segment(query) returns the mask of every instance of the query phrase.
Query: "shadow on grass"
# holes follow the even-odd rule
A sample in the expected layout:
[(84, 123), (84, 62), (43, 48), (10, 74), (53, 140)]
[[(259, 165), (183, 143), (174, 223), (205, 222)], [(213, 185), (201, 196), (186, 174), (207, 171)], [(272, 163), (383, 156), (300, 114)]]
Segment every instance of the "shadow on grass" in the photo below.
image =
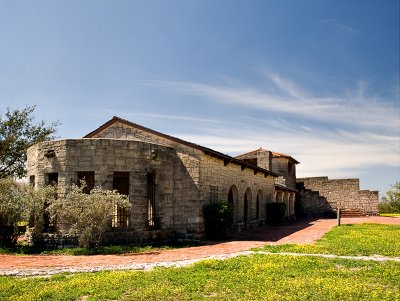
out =
[(156, 244), (145, 246), (119, 245), (102, 246), (95, 248), (80, 248), (82, 247), (60, 249), (54, 248), (48, 248), (23, 245), (17, 245), (11, 248), (0, 248), (0, 254), (32, 255), (70, 255), (74, 256), (83, 255), (107, 255), (130, 254), (142, 254), (157, 253), (162, 250), (163, 250), (192, 247), (200, 245), (198, 242), (174, 242), (167, 244)]

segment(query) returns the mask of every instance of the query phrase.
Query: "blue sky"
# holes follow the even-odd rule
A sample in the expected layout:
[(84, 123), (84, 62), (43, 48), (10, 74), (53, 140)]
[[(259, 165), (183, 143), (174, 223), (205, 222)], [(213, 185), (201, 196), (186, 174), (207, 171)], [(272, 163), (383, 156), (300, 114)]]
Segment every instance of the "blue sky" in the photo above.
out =
[(301, 162), (297, 170), (298, 176), (328, 176), (332, 178), (361, 178), (361, 188), (385, 191), (400, 178), (399, 1), (309, 0), (222, 1), (183, 1), (10, 1), (0, 0), (0, 115), (8, 108), (22, 108), (28, 105), (37, 105), (36, 116), (49, 122), (59, 120), (62, 124), (59, 129), (60, 138), (80, 138), (115, 115), (168, 134), (200, 144), (231, 155), (236, 155), (261, 147), (289, 154)]

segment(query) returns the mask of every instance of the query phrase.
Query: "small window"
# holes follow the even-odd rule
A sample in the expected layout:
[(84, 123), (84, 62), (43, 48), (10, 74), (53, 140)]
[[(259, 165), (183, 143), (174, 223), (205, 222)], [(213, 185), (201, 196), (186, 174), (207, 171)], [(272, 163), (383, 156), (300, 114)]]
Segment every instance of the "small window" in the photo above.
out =
[[(121, 194), (129, 196), (129, 179), (130, 175), (129, 172), (114, 172), (113, 187), (114, 191), (115, 190)], [(115, 208), (115, 212), (112, 221), (112, 227), (116, 227), (120, 228), (127, 227), (129, 226), (128, 209), (116, 206)]]
[(32, 187), (35, 187), (35, 176), (33, 175), (32, 174), (29, 178), (29, 182)]
[(89, 194), (90, 192), (94, 187), (95, 181), (95, 172), (93, 171), (78, 171), (77, 174), (77, 185), (80, 186), (82, 181), (85, 181), (86, 185), (86, 186), (83, 190), (83, 192)]
[[(44, 227), (43, 231), (46, 232), (54, 232), (55, 230), (55, 220), (50, 219), (50, 214), (47, 210), (48, 206), (49, 208), (49, 204), (46, 200), (44, 203), (43, 218), (43, 227)], [(46, 173), (45, 176), (46, 185), (58, 185), (58, 173)], [(31, 178), (30, 176), (30, 180), (31, 182)], [(33, 181), (34, 183), (34, 179), (33, 177)]]
[(209, 201), (211, 202), (215, 202), (219, 201), (219, 199), (218, 186), (214, 186), (210, 185), (209, 188)]
[(46, 184), (49, 185), (57, 185), (58, 183), (58, 173), (47, 173), (46, 175), (45, 173)]

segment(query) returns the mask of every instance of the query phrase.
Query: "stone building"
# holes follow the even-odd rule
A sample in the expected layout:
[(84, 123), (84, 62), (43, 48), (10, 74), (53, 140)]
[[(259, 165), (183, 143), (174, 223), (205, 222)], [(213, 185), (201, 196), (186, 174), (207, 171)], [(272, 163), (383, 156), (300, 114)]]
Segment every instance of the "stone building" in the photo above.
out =
[(232, 157), (202, 146), (167, 135), (117, 117), (113, 118), (81, 139), (69, 139), (39, 143), (29, 148), (27, 155), (28, 178), (33, 185), (58, 184), (59, 193), (64, 194), (72, 184), (78, 184), (83, 178), (86, 182), (89, 190), (97, 185), (105, 189), (115, 189), (129, 197), (132, 207), (129, 211), (116, 208), (114, 215), (110, 221), (110, 229), (106, 235), (106, 241), (114, 243), (144, 243), (149, 241), (171, 239), (196, 240), (204, 238), (204, 230), (202, 210), (204, 204), (219, 201), (226, 201), (234, 205), (234, 221), (232, 229), (237, 231), (253, 228), (266, 223), (266, 204), (273, 202), (282, 202), (287, 204), (285, 218), (292, 219), (295, 213), (295, 200), (302, 203), (307, 216), (321, 215), (326, 211), (342, 208), (365, 214), (373, 214), (377, 212), (378, 197), (377, 192), (360, 191), (358, 180), (328, 180), (328, 178), (312, 178), (296, 179), (296, 166), (299, 162), (289, 155), (269, 151), (261, 148), (236, 157)]
[(271, 171), (279, 175), (279, 176), (275, 178), (275, 189), (274, 198), (275, 202), (281, 202), (286, 204), (286, 208), (285, 217), (288, 219), (292, 219), (295, 213), (295, 209), (296, 183), (296, 164), (300, 163), (291, 156), (275, 152), (272, 152), (262, 148), (237, 156), (236, 158), (242, 160), (251, 164)]
[(110, 222), (110, 230), (107, 234), (107, 242), (142, 242), (167, 238), (200, 239), (204, 236), (202, 209), (203, 205), (209, 202), (226, 201), (234, 204), (234, 230), (250, 229), (264, 223), (266, 218), (266, 204), (276, 200), (275, 183), (278, 174), (272, 171), (271, 165), (256, 164), (226, 155), (211, 149), (161, 133), (117, 117), (115, 117), (81, 139), (70, 139), (38, 143), (28, 149), (28, 176), (32, 184), (43, 185), (54, 182), (58, 183), (59, 193), (65, 193), (70, 185), (78, 183), (81, 179), (85, 179), (89, 189), (95, 186), (100, 186), (105, 189), (116, 189), (121, 193), (128, 195), (132, 206), (130, 212), (118, 209)]

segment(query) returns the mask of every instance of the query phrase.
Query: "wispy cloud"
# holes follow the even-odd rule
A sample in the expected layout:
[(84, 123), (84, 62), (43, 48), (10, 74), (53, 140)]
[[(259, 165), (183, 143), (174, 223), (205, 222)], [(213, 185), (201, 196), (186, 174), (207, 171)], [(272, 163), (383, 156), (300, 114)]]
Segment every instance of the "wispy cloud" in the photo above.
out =
[(354, 35), (358, 33), (358, 30), (343, 23), (336, 19), (326, 19), (322, 20), (322, 22), (327, 24), (333, 28), (345, 33), (349, 35)]
[(208, 123), (223, 124), (224, 122), (219, 120), (204, 118), (200, 118), (192, 116), (178, 115), (173, 115), (150, 113), (132, 113), (110, 109), (101, 110), (109, 115), (113, 115), (122, 116), (129, 119), (129, 118), (146, 117), (162, 119), (174, 120), (195, 122)]
[(247, 109), (252, 108), (257, 112), (263, 111), (267, 117), (263, 119), (250, 115), (239, 115), (232, 123), (218, 125), (218, 132), (214, 126), (203, 126), (201, 135), (180, 135), (183, 139), (207, 146), (232, 155), (243, 153), (261, 146), (273, 150), (290, 154), (301, 162), (298, 170), (300, 176), (315, 176), (326, 175), (342, 177), (354, 176), (356, 170), (376, 166), (400, 166), (400, 127), (399, 108), (395, 106), (396, 99), (387, 100), (366, 93), (366, 84), (362, 81), (351, 91), (344, 92), (340, 95), (319, 96), (300, 87), (295, 83), (275, 74), (269, 74), (268, 79), (273, 88), (267, 91), (245, 86), (239, 87), (210, 85), (201, 83), (187, 82), (158, 81), (151, 84), (174, 90), (176, 92), (204, 98), (208, 101), (216, 102)]
[(333, 124), (348, 125), (363, 129), (369, 129), (378, 130), (380, 129), (392, 131), (398, 133), (400, 126), (399, 113), (398, 109), (392, 103), (377, 96), (365, 95), (364, 83), (360, 82), (358, 86), (352, 91), (348, 91), (342, 95), (335, 95), (320, 97), (304, 91), (294, 83), (282, 78), (274, 73), (269, 76), (270, 83), (279, 89), (280, 93), (272, 93), (254, 89), (251, 87), (245, 87), (237, 88), (226, 86), (207, 85), (202, 83), (162, 81), (153, 82), (153, 84), (165, 87), (183, 93), (195, 96), (200, 96), (216, 102), (246, 107), (251, 107), (258, 110), (288, 114), (312, 120), (317, 120)]

